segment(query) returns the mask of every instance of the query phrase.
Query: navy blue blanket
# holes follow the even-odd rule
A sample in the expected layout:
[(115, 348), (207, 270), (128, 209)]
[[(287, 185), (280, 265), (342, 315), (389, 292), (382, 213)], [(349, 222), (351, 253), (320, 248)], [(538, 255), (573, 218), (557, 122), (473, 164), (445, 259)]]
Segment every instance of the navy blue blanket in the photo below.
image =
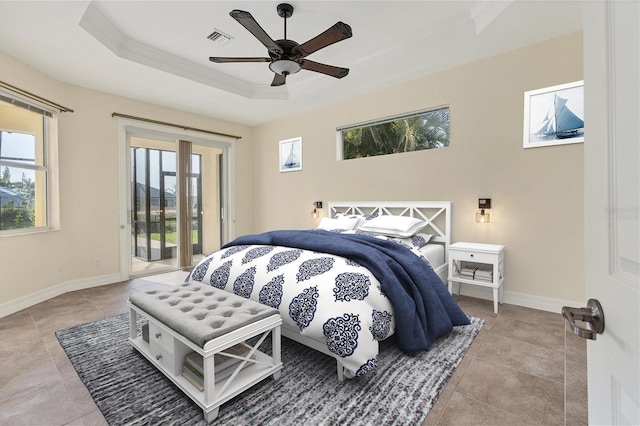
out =
[(269, 245), (296, 248), (332, 254), (354, 260), (371, 271), (381, 284), (383, 290), (393, 304), (396, 324), (395, 329), (398, 347), (405, 352), (414, 352), (426, 350), (437, 338), (450, 332), (454, 326), (469, 324), (469, 320), (457, 304), (433, 269), (424, 261), (396, 242), (358, 234), (341, 234), (320, 230), (304, 230), (302, 231), (273, 231), (261, 234), (242, 236), (227, 244), (223, 248), (235, 245)]

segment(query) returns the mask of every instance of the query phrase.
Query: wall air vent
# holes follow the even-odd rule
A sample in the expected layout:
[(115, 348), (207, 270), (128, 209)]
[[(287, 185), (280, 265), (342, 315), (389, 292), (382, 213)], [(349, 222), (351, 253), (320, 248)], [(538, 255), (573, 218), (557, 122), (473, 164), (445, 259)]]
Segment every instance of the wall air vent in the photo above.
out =
[(216, 29), (214, 29), (214, 30), (207, 38), (212, 41), (218, 44), (223, 45), (227, 44), (227, 43), (233, 39), (234, 38)]

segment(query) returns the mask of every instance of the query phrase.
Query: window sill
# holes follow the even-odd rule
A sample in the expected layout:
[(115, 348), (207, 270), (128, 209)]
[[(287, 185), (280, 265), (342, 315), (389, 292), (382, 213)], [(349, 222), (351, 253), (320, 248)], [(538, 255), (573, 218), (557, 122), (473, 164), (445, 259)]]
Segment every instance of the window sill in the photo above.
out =
[(0, 238), (6, 237), (23, 236), (53, 232), (59, 231), (59, 228), (41, 227), (42, 228), (26, 229), (20, 229), (12, 230), (0, 231)]

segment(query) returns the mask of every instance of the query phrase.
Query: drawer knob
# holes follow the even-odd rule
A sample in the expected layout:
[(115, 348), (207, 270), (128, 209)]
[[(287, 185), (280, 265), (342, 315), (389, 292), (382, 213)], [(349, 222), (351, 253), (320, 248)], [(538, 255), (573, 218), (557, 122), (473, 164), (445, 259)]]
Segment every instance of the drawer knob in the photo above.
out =
[(160, 338), (161, 337), (161, 333), (159, 332), (158, 331), (155, 335), (156, 338)]
[(470, 254), (470, 258), (471, 256), (473, 259), (474, 255), (475, 254)]
[(155, 357), (157, 361), (158, 359), (158, 361), (162, 359), (162, 355), (160, 354), (159, 354)]

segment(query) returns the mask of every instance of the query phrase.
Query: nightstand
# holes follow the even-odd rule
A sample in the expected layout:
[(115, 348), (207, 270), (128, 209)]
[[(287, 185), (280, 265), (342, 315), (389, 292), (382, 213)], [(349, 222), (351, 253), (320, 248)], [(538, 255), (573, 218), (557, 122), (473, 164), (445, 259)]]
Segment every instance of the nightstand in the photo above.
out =
[(458, 242), (450, 245), (448, 254), (449, 264), (448, 288), (450, 293), (453, 294), (453, 282), (458, 282), (458, 295), (460, 291), (461, 284), (466, 284), (492, 288), (493, 292), (494, 312), (498, 314), (498, 302), (503, 303), (504, 259), (505, 246), (501, 245), (461, 242)]

